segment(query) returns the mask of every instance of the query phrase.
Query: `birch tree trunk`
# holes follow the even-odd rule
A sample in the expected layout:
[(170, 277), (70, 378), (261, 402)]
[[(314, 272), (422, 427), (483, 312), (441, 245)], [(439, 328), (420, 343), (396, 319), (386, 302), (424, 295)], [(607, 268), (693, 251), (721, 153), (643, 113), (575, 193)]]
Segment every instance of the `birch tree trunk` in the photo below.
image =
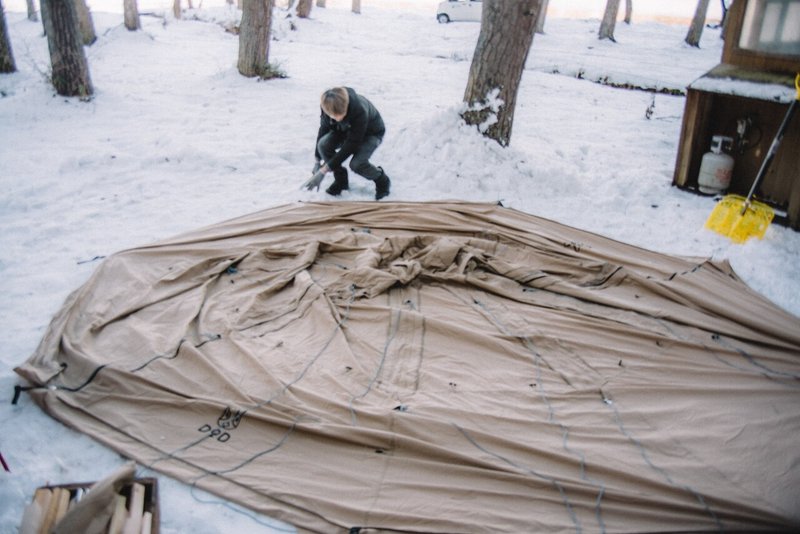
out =
[(316, 0), (316, 6), (321, 8), (325, 8), (326, 6), (326, 0)]
[(243, 10), (239, 36), (239, 45), (238, 70), (243, 76), (250, 77), (260, 76), (264, 78), (269, 77), (270, 69), (268, 59), (272, 11), (274, 0), (243, 0)]
[(0, 0), (0, 73), (9, 73), (17, 71), (11, 46), (10, 38), (7, 30), (7, 26), (2, 1)]
[(685, 41), (688, 45), (695, 47), (699, 47), (699, 45), (705, 23), (708, 8), (710, 0), (698, 0), (694, 16), (687, 34)]
[(626, 5), (624, 22), (628, 24), (630, 24), (632, 19), (632, 11), (633, 9), (632, 4), (632, 0), (626, 0)]
[(535, 27), (542, 5), (542, 0), (484, 0), (480, 33), (474, 54), (464, 95), (467, 110), (461, 114), (467, 124), (478, 126), (483, 135), (495, 140), (502, 146), (507, 146), (510, 141), (517, 95), (525, 63), (534, 37)]
[(86, 0), (75, 0), (75, 5), (78, 22), (79, 31), (84, 45), (90, 45), (97, 40), (96, 34), (91, 13), (86, 3)]
[(135, 31), (141, 29), (140, 19), (138, 9), (137, 0), (124, 0), (124, 24), (127, 29), (131, 31)]
[(28, 20), (33, 21), (38, 21), (38, 17), (35, 5), (34, 0), (26, 0), (27, 12), (27, 16)]
[(181, 9), (181, 0), (174, 0), (173, 3), (173, 15), (175, 19), (180, 19), (182, 14)]
[(599, 32), (599, 40), (608, 39), (610, 40), (615, 43), (614, 32), (619, 9), (620, 0), (607, 0), (604, 16), (602, 20)]
[(361, 12), (361, 0), (352, 0), (352, 12), (356, 14), (360, 14)]
[(544, 28), (546, 16), (547, 8), (548, 8), (549, 0), (542, 0), (541, 5), (540, 12), (537, 20), (535, 32), (539, 34), (544, 34)]
[(43, 11), (43, 16), (46, 20), (48, 46), (51, 60), (52, 82), (58, 94), (64, 96), (78, 96), (85, 99), (94, 93), (89, 73), (88, 65), (79, 33), (75, 5), (72, 0), (42, 0), (48, 5)]
[(312, 7), (312, 0), (298, 0), (296, 11), (297, 16), (300, 18), (309, 18)]

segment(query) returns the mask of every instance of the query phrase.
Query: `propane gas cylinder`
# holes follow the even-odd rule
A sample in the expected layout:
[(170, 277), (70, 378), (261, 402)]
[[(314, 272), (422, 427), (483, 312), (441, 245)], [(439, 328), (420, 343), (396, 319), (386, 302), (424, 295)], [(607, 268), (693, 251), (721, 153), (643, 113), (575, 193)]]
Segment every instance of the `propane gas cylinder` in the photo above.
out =
[(733, 138), (717, 135), (712, 137), (712, 141), (710, 151), (704, 154), (702, 160), (698, 180), (698, 185), (700, 192), (708, 194), (714, 194), (721, 193), (729, 187), (731, 180), (734, 163), (734, 158), (725, 152), (725, 148), (732, 146)]

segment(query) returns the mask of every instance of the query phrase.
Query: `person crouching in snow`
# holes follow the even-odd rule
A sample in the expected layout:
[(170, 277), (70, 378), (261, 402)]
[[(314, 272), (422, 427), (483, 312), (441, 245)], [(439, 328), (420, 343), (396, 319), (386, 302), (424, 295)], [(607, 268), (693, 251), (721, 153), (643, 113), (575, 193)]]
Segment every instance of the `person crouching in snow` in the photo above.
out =
[(326, 90), (321, 96), (321, 115), (315, 151), (316, 162), (312, 177), (305, 185), (308, 190), (314, 188), (319, 189), (319, 184), (326, 173), (333, 171), (334, 183), (325, 192), (336, 197), (349, 188), (348, 172), (342, 165), (347, 158), (352, 156), (349, 166), (351, 170), (369, 180), (374, 181), (376, 186), (375, 199), (379, 200), (389, 195), (391, 182), (381, 167), (374, 166), (369, 160), (382, 141), (385, 131), (384, 123), (380, 114), (373, 104), (365, 97), (348, 87), (337, 87)]

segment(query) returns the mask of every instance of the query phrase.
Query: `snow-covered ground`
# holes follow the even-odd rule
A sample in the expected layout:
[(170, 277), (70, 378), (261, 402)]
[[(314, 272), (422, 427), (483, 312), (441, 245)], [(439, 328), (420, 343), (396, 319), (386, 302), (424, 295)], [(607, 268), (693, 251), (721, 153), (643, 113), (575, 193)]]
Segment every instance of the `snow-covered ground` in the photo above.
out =
[[(50, 419), (24, 394), (17, 405), (9, 404), (17, 379), (12, 369), (30, 355), (67, 294), (82, 284), (105, 255), (275, 205), (308, 200), (333, 200), (324, 193), (299, 190), (312, 168), (320, 92), (329, 87), (347, 83), (369, 97), (382, 112), (389, 131), (374, 159), (393, 179), (391, 200), (415, 201), (453, 199), (494, 202), (661, 252), (728, 260), (751, 287), (800, 316), (800, 234), (773, 224), (764, 238), (739, 245), (702, 228), (715, 200), (685, 193), (671, 186), (684, 103), (682, 96), (616, 89), (587, 81), (601, 79), (661, 89), (681, 89), (719, 62), (722, 44), (717, 30), (705, 29), (700, 50), (683, 44), (686, 28), (642, 20), (617, 26), (617, 44), (596, 40), (599, 19), (548, 19), (545, 35), (536, 36), (520, 90), (510, 148), (504, 149), (460, 123), (458, 114), (479, 26), (471, 23), (439, 25), (425, 8), (390, 9), (366, 2), (360, 16), (330, 1), (327, 9), (314, 8), (310, 20), (294, 20), (295, 32), (281, 11), (276, 18), (270, 57), (289, 77), (266, 82), (241, 77), (236, 70), (238, 39), (222, 27), (238, 17), (235, 9), (221, 4), (186, 13), (182, 21), (171, 17), (171, 2), (151, 0), (140, 32), (125, 31), (119, 13), (93, 9), (99, 40), (86, 50), (96, 95), (88, 103), (56, 96), (47, 80), (49, 58), (40, 23), (28, 22), (18, 0), (11, 0), (6, 17), (19, 72), (0, 76), (0, 330), (4, 342), (0, 357), (0, 390), (8, 401), (0, 404), (0, 448), (12, 471), (0, 474), (0, 533), (15, 532), (24, 507), (39, 484), (101, 479), (124, 461), (118, 455)], [(285, 528), (160, 475), (162, 532), (274, 532)], [(371, 200), (374, 185), (356, 177), (345, 200)]]

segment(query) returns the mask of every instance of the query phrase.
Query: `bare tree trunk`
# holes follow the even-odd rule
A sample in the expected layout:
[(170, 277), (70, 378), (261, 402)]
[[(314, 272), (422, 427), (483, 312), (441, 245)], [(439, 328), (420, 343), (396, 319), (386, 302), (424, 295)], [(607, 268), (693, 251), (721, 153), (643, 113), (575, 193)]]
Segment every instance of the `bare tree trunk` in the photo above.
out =
[(539, 34), (544, 34), (544, 28), (546, 16), (547, 8), (548, 8), (549, 0), (542, 0), (541, 5), (540, 12), (537, 20), (535, 32)]
[(484, 0), (480, 33), (474, 54), (463, 101), (469, 106), (462, 116), (467, 124), (478, 126), (485, 136), (495, 140), (502, 146), (507, 146), (510, 141), (517, 94), (528, 53), (534, 37), (535, 27), (542, 5), (542, 0)]
[(131, 31), (135, 31), (141, 29), (141, 24), (138, 9), (137, 0), (124, 0), (124, 24), (127, 29)]
[(78, 20), (78, 25), (83, 44), (88, 46), (94, 43), (97, 39), (92, 17), (85, 0), (75, 0), (76, 13)]
[(180, 19), (182, 14), (181, 9), (181, 0), (174, 0), (173, 3), (173, 15), (175, 19)]
[(361, 0), (352, 0), (352, 12), (356, 14), (360, 14), (361, 12)]
[(42, 19), (43, 33), (44, 37), (48, 35), (50, 31), (49, 24), (50, 26), (50, 21), (49, 16), (47, 12), (47, 2), (44, 0), (40, 0), (40, 7)]
[(626, 0), (626, 5), (624, 22), (628, 24), (630, 24), (632, 20), (632, 11), (633, 9), (632, 4), (632, 0)]
[(620, 0), (607, 0), (604, 16), (602, 20), (599, 32), (599, 40), (608, 39), (613, 42), (616, 42), (614, 36), (614, 31), (618, 14)]
[(321, 8), (325, 8), (326, 6), (326, 0), (316, 0), (316, 6)]
[(78, 30), (77, 17), (73, 0), (42, 0), (48, 5), (43, 11), (43, 17), (48, 19), (45, 24), (51, 61), (52, 75), (52, 82), (58, 94), (64, 96), (77, 96), (85, 98), (93, 94), (93, 89), (89, 73), (88, 65)]
[(2, 1), (0, 0), (0, 73), (9, 73), (17, 71), (11, 46), (10, 38), (7, 30), (7, 26)]
[(258, 76), (269, 77), (270, 68), (268, 60), (272, 11), (274, 0), (243, 0), (243, 10), (239, 36), (239, 45), (238, 70), (243, 76), (250, 77)]
[(696, 10), (685, 40), (688, 45), (695, 47), (699, 47), (699, 45), (705, 23), (707, 12), (709, 5), (709, 0), (698, 0)]
[(38, 17), (34, 1), (32, 0), (26, 0), (27, 10), (27, 16), (28, 20), (33, 21), (38, 21)]
[(298, 0), (296, 11), (297, 16), (300, 18), (308, 18), (310, 14), (312, 7), (312, 0)]

